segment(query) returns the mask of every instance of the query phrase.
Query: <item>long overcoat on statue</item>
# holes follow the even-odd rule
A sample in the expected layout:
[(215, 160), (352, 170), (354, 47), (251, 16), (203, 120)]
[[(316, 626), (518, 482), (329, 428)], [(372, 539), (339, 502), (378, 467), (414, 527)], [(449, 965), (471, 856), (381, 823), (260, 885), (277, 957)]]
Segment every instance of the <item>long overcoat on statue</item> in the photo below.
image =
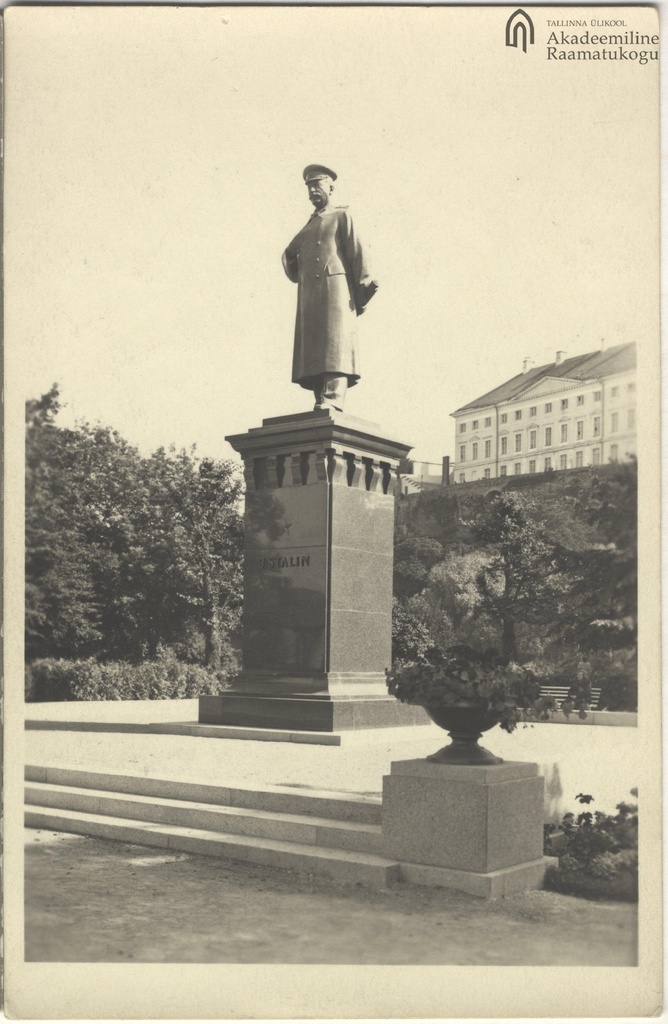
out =
[(325, 373), (347, 375), (351, 387), (360, 377), (356, 321), (377, 289), (377, 282), (371, 279), (360, 240), (356, 234), (351, 215), (346, 207), (327, 208), (316, 211), (287, 247), (282, 258), (284, 269), (289, 279), (299, 285), (294, 345), (292, 380), (305, 388), (312, 388), (316, 379)]

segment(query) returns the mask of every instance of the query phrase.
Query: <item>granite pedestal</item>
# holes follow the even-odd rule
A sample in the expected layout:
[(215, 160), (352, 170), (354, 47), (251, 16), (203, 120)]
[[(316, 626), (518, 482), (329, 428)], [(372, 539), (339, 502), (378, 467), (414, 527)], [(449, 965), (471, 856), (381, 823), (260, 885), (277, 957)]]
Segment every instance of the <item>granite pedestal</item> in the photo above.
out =
[(481, 896), (499, 896), (510, 892), (540, 887), (548, 860), (543, 857), (543, 780), (536, 764), (509, 762), (488, 766), (464, 766), (433, 763), (425, 760), (392, 762), (390, 775), (383, 779), (383, 821), (384, 855), (400, 861), (402, 878), (418, 884), (439, 884)]
[(384, 671), (391, 663), (391, 622), (395, 483), (399, 461), (411, 447), (386, 437), (377, 425), (328, 409), (264, 420), (261, 427), (226, 438), (243, 459), (246, 484), (243, 635), (243, 669), (226, 695), (200, 699), (200, 722), (273, 728), (327, 730), (388, 727), (428, 722), (423, 710), (401, 705), (387, 694)]

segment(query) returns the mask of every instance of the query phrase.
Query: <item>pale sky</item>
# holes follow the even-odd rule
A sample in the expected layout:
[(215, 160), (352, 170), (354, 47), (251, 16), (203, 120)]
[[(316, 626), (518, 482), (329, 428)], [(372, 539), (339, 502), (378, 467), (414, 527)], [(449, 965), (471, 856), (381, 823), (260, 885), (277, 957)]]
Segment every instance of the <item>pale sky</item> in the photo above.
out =
[[(339, 172), (335, 201), (351, 205), (381, 288), (359, 322), (362, 381), (350, 392), (346, 412), (381, 424), (390, 436), (415, 446), (414, 457), (437, 462), (454, 451), (453, 410), (521, 371), (524, 356), (549, 363), (560, 348), (572, 355), (629, 341), (652, 348), (658, 344), (658, 64), (558, 63), (546, 60), (547, 18), (564, 16), (551, 8), (533, 8), (537, 44), (526, 54), (503, 45), (507, 8), (75, 8), (11, 8), (7, 33), (7, 295), (8, 385), (34, 398), (58, 380), (67, 406), (61, 422), (82, 418), (110, 425), (146, 452), (160, 445), (197, 446), (201, 454), (230, 457), (224, 436), (260, 425), (262, 418), (311, 409), (313, 396), (290, 382), (296, 290), (282, 272), (280, 253), (312, 212), (300, 172), (308, 162), (324, 162)], [(651, 8), (631, 11), (635, 31), (659, 31)]]

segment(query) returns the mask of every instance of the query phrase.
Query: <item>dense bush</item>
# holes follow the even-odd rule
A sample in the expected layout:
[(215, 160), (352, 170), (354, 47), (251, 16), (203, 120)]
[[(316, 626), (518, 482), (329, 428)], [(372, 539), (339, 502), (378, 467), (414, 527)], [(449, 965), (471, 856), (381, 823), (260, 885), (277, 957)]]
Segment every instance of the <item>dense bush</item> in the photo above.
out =
[(76, 661), (61, 659), (39, 659), (28, 666), (26, 674), (26, 700), (43, 702), (52, 701), (168, 700), (193, 698), (202, 695), (217, 694), (229, 687), (228, 678), (224, 673), (179, 661), (173, 652), (160, 648), (157, 659), (136, 665), (126, 662), (99, 663), (92, 658)]
[(426, 625), (413, 613), (395, 598), (393, 602), (392, 619), (392, 657), (394, 665), (424, 661), (433, 645), (432, 638)]
[[(585, 811), (576, 816), (568, 813), (562, 820), (558, 840), (559, 864), (548, 868), (545, 881), (547, 888), (567, 894), (634, 901), (638, 899), (638, 809), (636, 804), (619, 803), (616, 815)], [(555, 853), (555, 826), (547, 824), (545, 853)], [(579, 794), (577, 799), (582, 803), (592, 803), (592, 796)]]

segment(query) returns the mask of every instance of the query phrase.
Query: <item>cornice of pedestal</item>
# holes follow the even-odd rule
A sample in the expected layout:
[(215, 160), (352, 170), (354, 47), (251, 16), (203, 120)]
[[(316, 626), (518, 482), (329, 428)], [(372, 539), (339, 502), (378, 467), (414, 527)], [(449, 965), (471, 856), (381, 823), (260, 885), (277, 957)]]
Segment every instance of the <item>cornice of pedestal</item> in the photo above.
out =
[(226, 440), (244, 458), (332, 449), (362, 456), (368, 456), (390, 463), (393, 467), (412, 450), (412, 446), (393, 440), (385, 435), (380, 425), (330, 409), (322, 409), (309, 412), (264, 419), (261, 427), (252, 428), (242, 434), (227, 435)]

